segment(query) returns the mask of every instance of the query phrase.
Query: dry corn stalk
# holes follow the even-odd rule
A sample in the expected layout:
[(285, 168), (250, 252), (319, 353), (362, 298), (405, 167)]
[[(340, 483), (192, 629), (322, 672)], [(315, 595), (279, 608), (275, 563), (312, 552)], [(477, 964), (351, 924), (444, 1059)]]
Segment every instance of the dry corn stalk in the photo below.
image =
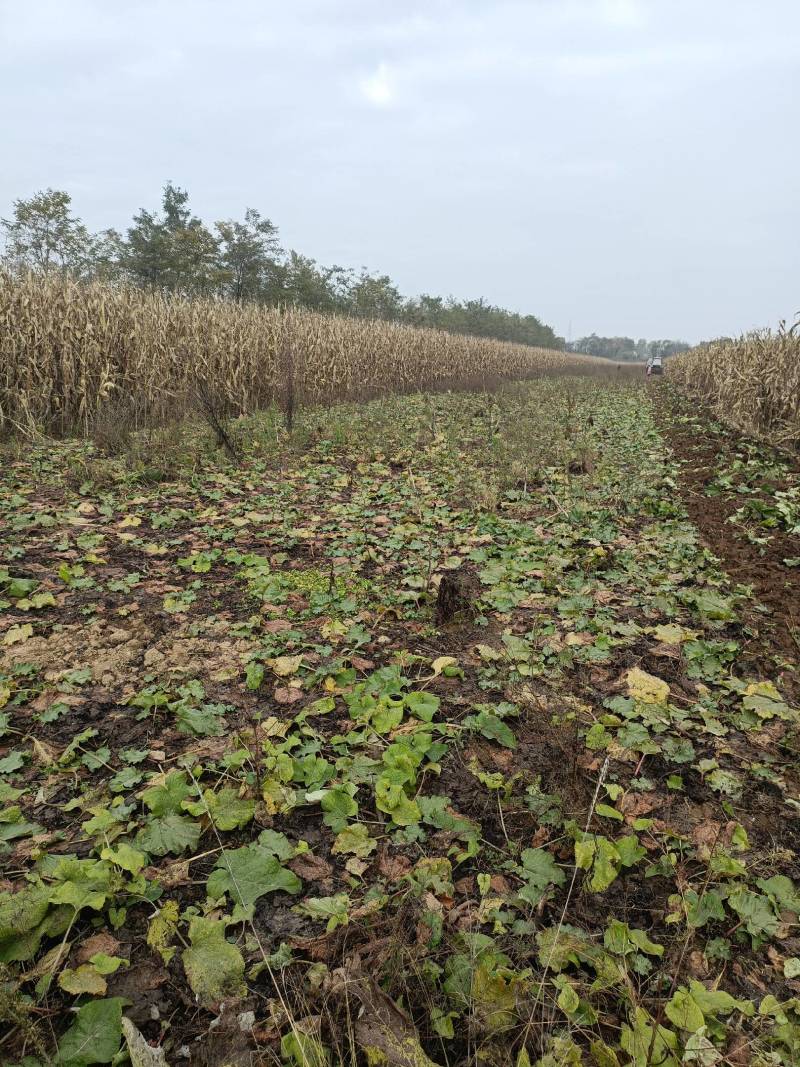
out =
[(208, 385), (228, 411), (247, 414), (281, 400), (285, 392), (282, 352), (292, 352), (293, 392), (297, 405), (322, 404), (388, 393), (453, 386), (483, 387), (497, 380), (524, 378), (568, 368), (597, 368), (600, 361), (556, 351), (393, 324), (319, 314), (305, 309), (240, 305), (216, 299), (189, 299), (98, 283), (85, 284), (58, 277), (0, 275), (0, 429), (24, 429), (52, 434), (88, 433), (103, 404), (123, 405), (140, 425), (181, 412), (177, 408), (199, 379)]
[(747, 434), (766, 439), (779, 446), (800, 442), (800, 320), (788, 329), (783, 322), (777, 331), (765, 330), (752, 332), (735, 339), (725, 339), (702, 345), (670, 360), (668, 373), (684, 390), (694, 394), (711, 407), (720, 420)]

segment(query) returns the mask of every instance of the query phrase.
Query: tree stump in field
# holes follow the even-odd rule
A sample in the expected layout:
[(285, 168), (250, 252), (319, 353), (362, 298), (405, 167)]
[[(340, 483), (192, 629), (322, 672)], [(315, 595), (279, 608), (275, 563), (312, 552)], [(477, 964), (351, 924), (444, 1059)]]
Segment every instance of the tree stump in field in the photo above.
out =
[(443, 574), (439, 583), (434, 615), (437, 625), (444, 625), (454, 621), (458, 617), (462, 615), (466, 616), (473, 611), (477, 597), (477, 580), (473, 574), (460, 570)]

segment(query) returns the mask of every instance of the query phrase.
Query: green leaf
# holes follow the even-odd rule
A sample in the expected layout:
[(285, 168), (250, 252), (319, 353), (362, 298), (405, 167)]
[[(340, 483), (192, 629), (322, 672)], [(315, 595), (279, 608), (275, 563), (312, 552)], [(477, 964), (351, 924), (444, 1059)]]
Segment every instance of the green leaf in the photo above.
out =
[(767, 879), (759, 879), (756, 885), (776, 901), (780, 909), (800, 915), (800, 896), (797, 892), (791, 880), (786, 875), (775, 875)]
[(257, 840), (258, 845), (266, 852), (275, 856), (282, 862), (291, 858), (295, 855), (295, 849), (284, 834), (270, 829), (265, 829), (260, 834)]
[(425, 692), (412, 692), (405, 695), (405, 704), (413, 716), (425, 722), (431, 722), (440, 705), (440, 698), (433, 694)]
[(119, 1050), (122, 1034), (121, 1026), (123, 998), (114, 997), (102, 1000), (94, 1000), (84, 1005), (78, 1010), (75, 1022), (61, 1039), (58, 1049), (58, 1063), (64, 1067), (84, 1067), (88, 1064), (111, 1063)]
[(640, 844), (637, 835), (626, 835), (616, 840), (615, 846), (622, 866), (627, 868), (633, 866), (637, 863), (647, 854), (647, 850)]
[(182, 809), (182, 802), (191, 792), (186, 775), (182, 772), (170, 772), (161, 784), (153, 786), (143, 791), (141, 795), (142, 800), (155, 817), (170, 814), (179, 814)]
[(568, 981), (564, 981), (562, 976), (563, 984), (557, 998), (557, 1002), (559, 1007), (566, 1015), (571, 1016), (576, 1012), (580, 1005), (580, 999), (577, 993)]
[(481, 711), (479, 714), (467, 717), (464, 721), (465, 726), (476, 731), (489, 740), (493, 740), (510, 749), (516, 749), (517, 743), (514, 733), (504, 721), (497, 715), (487, 711)]
[(621, 863), (619, 852), (611, 841), (603, 837), (598, 837), (595, 842), (596, 851), (590, 884), (590, 888), (596, 892), (601, 892), (608, 888), (617, 877)]
[(113, 892), (112, 883), (112, 869), (106, 861), (63, 859), (58, 864), (54, 872), (54, 878), (58, 881), (51, 890), (50, 901), (55, 904), (69, 904), (77, 910), (87, 907), (96, 910), (101, 910)]
[(538, 891), (542, 891), (550, 885), (563, 885), (566, 877), (562, 869), (557, 865), (549, 851), (542, 848), (527, 848), (521, 854), (522, 868), (521, 873), (531, 887)]
[(678, 1028), (692, 1032), (696, 1031), (705, 1025), (705, 1019), (702, 1011), (697, 1003), (688, 991), (679, 988), (665, 1007), (665, 1013), (671, 1022)]
[(50, 888), (43, 885), (32, 885), (12, 894), (7, 892), (0, 893), (0, 943), (35, 928), (44, 919), (49, 907)]
[(103, 996), (107, 990), (107, 984), (104, 978), (95, 967), (87, 963), (75, 969), (66, 968), (58, 975), (58, 985), (67, 992), (74, 996), (86, 994), (94, 996)]
[(257, 844), (253, 843), (237, 849), (224, 852), (217, 862), (215, 869), (208, 878), (207, 887), (209, 897), (215, 900), (227, 893), (235, 904), (242, 908), (247, 908), (265, 894), (280, 890), (293, 894), (298, 893), (302, 887), (300, 879), (291, 871), (283, 867), (275, 856)]
[(321, 801), (321, 807), (324, 812), (323, 821), (335, 832), (342, 830), (347, 824), (348, 820), (358, 814), (358, 805), (347, 786), (336, 786), (324, 792)]
[(601, 1039), (596, 1039), (591, 1042), (590, 1047), (591, 1054), (596, 1067), (619, 1067), (619, 1060), (615, 1051)]
[(724, 905), (721, 897), (714, 890), (706, 890), (702, 895), (698, 895), (694, 890), (686, 890), (685, 899), (687, 906), (687, 923), (691, 926), (697, 928), (703, 927), (708, 921), (722, 921), (725, 917)]
[(650, 940), (645, 932), (639, 929), (629, 929), (629, 936), (638, 949), (642, 952), (660, 957), (664, 955), (664, 947), (661, 945)]
[(394, 700), (389, 697), (382, 697), (371, 716), (371, 722), (374, 729), (381, 734), (388, 734), (402, 722), (404, 705), (402, 700)]
[(197, 846), (201, 833), (201, 825), (193, 819), (175, 814), (168, 814), (150, 821), (137, 835), (136, 843), (149, 854), (162, 857), (168, 853), (179, 855), (188, 849), (193, 851)]
[(27, 755), (24, 751), (16, 749), (11, 751), (8, 755), (0, 759), (0, 774), (6, 774), (11, 773), (19, 769), (24, 765)]
[(692, 590), (686, 599), (690, 599), (700, 616), (715, 621), (732, 621), (735, 617), (731, 600), (712, 590), (702, 590), (698, 591)]
[(622, 1027), (620, 1044), (622, 1048), (631, 1058), (633, 1067), (651, 1067), (657, 1063), (660, 1067), (679, 1067), (680, 1061), (674, 1053), (678, 1046), (678, 1039), (674, 1032), (660, 1025), (656, 1029), (652, 1019), (645, 1009), (638, 1007), (632, 1013), (630, 1024)]
[(281, 1038), (281, 1057), (288, 1067), (330, 1067), (331, 1060), (329, 1052), (316, 1035), (307, 1033), (295, 1025), (292, 1030)]
[(110, 861), (125, 870), (135, 875), (147, 864), (147, 856), (124, 842), (120, 842), (116, 851), (110, 847), (103, 848), (101, 852), (101, 859)]
[(596, 813), (601, 816), (613, 819), (620, 822), (624, 821), (624, 815), (616, 809), (605, 803), (597, 803), (595, 809)]
[(246, 685), (249, 690), (257, 690), (262, 684), (265, 674), (265, 669), (264, 664), (254, 660), (247, 662), (246, 671)]
[(380, 775), (376, 783), (376, 805), (380, 811), (390, 815), (395, 824), (399, 826), (413, 825), (419, 822), (421, 818), (421, 812), (415, 801), (409, 799), (405, 793), (404, 786), (406, 777), (397, 771), (387, 771)]
[(197, 817), (209, 814), (214, 825), (220, 830), (227, 831), (242, 828), (252, 820), (255, 810), (255, 800), (240, 797), (236, 789), (227, 786), (216, 793), (211, 790), (204, 790), (202, 800), (193, 801), (185, 800), (182, 805), (185, 810)]
[(754, 938), (771, 937), (777, 934), (779, 923), (768, 897), (756, 893), (739, 886), (728, 895), (728, 904), (739, 916), (749, 934)]
[(586, 745), (591, 751), (603, 750), (607, 748), (611, 740), (611, 735), (602, 723), (595, 723), (587, 732), (584, 739)]
[(222, 705), (204, 704), (198, 707), (194, 707), (181, 703), (176, 708), (176, 715), (177, 727), (180, 732), (196, 736), (222, 736), (225, 732), (225, 724)]
[(325, 897), (309, 898), (299, 904), (294, 906), (293, 910), (314, 919), (327, 919), (326, 930), (330, 932), (340, 925), (346, 924), (349, 919), (349, 899), (346, 893), (340, 893), (333, 896)]
[(344, 827), (337, 836), (332, 849), (332, 854), (353, 854), (362, 859), (366, 858), (377, 846), (377, 841), (370, 837), (367, 827), (360, 823)]
[(188, 936), (192, 947), (183, 951), (182, 960), (189, 984), (202, 1006), (212, 1009), (221, 1001), (230, 997), (236, 998), (246, 994), (244, 979), (245, 962), (239, 949), (225, 940), (225, 924), (220, 921), (198, 917), (191, 920)]

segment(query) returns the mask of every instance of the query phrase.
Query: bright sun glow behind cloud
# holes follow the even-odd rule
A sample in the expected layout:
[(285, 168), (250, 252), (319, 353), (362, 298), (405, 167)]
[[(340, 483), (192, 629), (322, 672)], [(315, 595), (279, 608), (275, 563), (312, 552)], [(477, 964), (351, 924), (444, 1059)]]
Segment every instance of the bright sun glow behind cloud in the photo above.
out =
[(395, 89), (391, 79), (389, 68), (385, 63), (381, 63), (371, 75), (361, 81), (359, 87), (363, 96), (368, 102), (377, 107), (386, 107), (393, 103), (396, 97)]

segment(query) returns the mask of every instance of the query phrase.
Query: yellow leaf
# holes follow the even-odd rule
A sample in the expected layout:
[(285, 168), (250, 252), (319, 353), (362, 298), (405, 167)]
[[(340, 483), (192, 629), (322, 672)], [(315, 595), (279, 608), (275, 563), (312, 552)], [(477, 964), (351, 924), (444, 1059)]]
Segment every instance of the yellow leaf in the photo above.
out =
[(92, 964), (87, 963), (80, 966), (76, 969), (67, 968), (58, 975), (58, 984), (67, 992), (74, 995), (88, 994), (98, 996), (104, 995), (107, 990), (107, 983)]
[(268, 660), (269, 665), (277, 676), (282, 677), (287, 677), (295, 673), (299, 668), (302, 661), (302, 654), (293, 656), (280, 656)]
[(638, 668), (631, 668), (626, 675), (626, 679), (629, 695), (642, 703), (663, 704), (667, 701), (670, 692), (669, 685), (664, 681)]
[(142, 546), (142, 550), (148, 555), (154, 556), (166, 554), (168, 550), (166, 546), (160, 545), (156, 543), (150, 542)]
[(131, 527), (137, 527), (141, 525), (141, 517), (134, 515), (126, 515), (119, 524), (120, 529)]
[(651, 632), (658, 641), (667, 644), (679, 644), (685, 641), (695, 639), (698, 633), (676, 624), (667, 624), (654, 627)]
[(32, 624), (23, 624), (11, 627), (5, 635), (3, 639), (3, 645), (8, 646), (23, 642), (33, 635), (33, 628)]
[(431, 665), (434, 677), (439, 676), (446, 667), (456, 665), (458, 660), (451, 656), (441, 656), (434, 660)]

